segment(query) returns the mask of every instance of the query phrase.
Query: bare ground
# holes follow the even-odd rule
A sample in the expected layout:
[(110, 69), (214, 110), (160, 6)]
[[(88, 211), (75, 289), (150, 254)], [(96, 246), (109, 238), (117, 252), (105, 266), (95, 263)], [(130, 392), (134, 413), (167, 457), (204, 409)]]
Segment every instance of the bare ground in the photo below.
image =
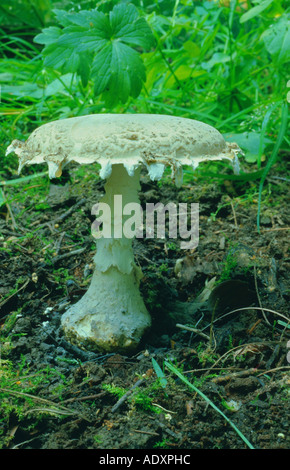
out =
[[(94, 244), (90, 234), (91, 208), (103, 191), (103, 183), (92, 178), (76, 177), (74, 168), (70, 171), (71, 181), (62, 181), (63, 185), (51, 183), (37, 205), (37, 195), (21, 194), (23, 188), (16, 187), (9, 192), (9, 204), (1, 208), (0, 223), (1, 248), (0, 255), (0, 324), (1, 328), (0, 415), (0, 440), (2, 448), (43, 449), (246, 449), (247, 444), (225, 418), (174, 373), (164, 366), (164, 360), (171, 364), (221, 410), (255, 448), (268, 449), (289, 449), (289, 365), (287, 358), (289, 285), (289, 196), (283, 176), (276, 167), (266, 185), (267, 193), (261, 212), (261, 233), (256, 233), (257, 202), (256, 183), (240, 183), (228, 181), (213, 183), (200, 178), (177, 189), (168, 181), (163, 184), (152, 183), (143, 174), (140, 194), (141, 202), (200, 202), (200, 241), (196, 250), (185, 252), (180, 249), (179, 241), (150, 239), (136, 240), (134, 244), (136, 259), (144, 274), (141, 284), (142, 294), (154, 324), (137, 351), (130, 355), (93, 353), (81, 350), (65, 341), (60, 328), (60, 317), (66, 307), (80, 298), (88, 287), (91, 273)], [(153, 358), (164, 372), (163, 380), (154, 364)], [(195, 333), (184, 327), (199, 329)]]

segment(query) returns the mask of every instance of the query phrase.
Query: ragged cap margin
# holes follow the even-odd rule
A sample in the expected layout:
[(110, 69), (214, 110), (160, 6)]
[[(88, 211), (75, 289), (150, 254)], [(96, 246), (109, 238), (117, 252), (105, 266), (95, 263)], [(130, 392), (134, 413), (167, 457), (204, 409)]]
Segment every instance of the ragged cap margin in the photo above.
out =
[(44, 124), (33, 131), (25, 143), (15, 139), (8, 148), (6, 154), (14, 151), (19, 156), (19, 174), (24, 165), (47, 162), (49, 169), (49, 178), (61, 176), (62, 168), (71, 161), (81, 164), (99, 163), (101, 166), (100, 177), (105, 179), (110, 176), (113, 164), (123, 164), (130, 176), (134, 174), (136, 168), (141, 165), (145, 165), (152, 180), (160, 180), (163, 175), (166, 166), (170, 166), (172, 170), (172, 176), (177, 186), (182, 185), (182, 165), (191, 166), (194, 170), (202, 161), (213, 160), (228, 160), (232, 162), (235, 172), (239, 171), (237, 154), (242, 152), (236, 144), (226, 142), (221, 134), (214, 128), (202, 122), (186, 118), (165, 115), (135, 114), (98, 114), (65, 119)]

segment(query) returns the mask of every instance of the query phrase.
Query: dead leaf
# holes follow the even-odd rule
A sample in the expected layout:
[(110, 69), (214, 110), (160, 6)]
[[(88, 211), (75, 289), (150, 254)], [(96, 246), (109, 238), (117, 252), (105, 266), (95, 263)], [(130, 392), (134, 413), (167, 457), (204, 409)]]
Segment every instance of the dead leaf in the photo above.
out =
[(192, 415), (193, 411), (193, 403), (190, 399), (190, 401), (186, 402), (186, 408), (187, 416), (188, 416)]

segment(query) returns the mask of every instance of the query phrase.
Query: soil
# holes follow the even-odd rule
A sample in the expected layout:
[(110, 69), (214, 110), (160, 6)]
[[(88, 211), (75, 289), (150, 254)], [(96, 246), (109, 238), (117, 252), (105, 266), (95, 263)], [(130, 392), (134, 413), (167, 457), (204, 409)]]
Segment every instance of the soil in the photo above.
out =
[[(152, 316), (152, 327), (143, 340), (138, 350), (127, 356), (117, 353), (106, 354), (82, 350), (66, 341), (60, 327), (61, 313), (81, 297), (89, 286), (95, 245), (90, 233), (92, 207), (103, 192), (103, 182), (87, 175), (80, 177), (74, 166), (57, 182), (52, 180), (38, 206), (27, 197), (15, 197), (23, 191), (19, 186), (9, 188), (9, 203), (2, 207), (0, 217), (0, 303), (1, 347), (0, 398), (0, 439), (2, 448), (39, 449), (229, 449), (246, 449), (248, 445), (225, 418), (211, 404), (219, 408), (255, 449), (289, 449), (289, 364), (287, 360), (289, 333), (287, 326), (289, 294), (289, 197), (285, 175), (276, 166), (266, 182), (261, 213), (261, 230), (257, 233), (257, 184), (253, 182), (238, 182), (225, 179), (209, 182), (199, 173), (178, 190), (168, 177), (162, 184), (152, 182), (142, 173), (140, 198), (143, 206), (148, 202), (198, 202), (200, 206), (200, 239), (197, 249), (187, 251), (180, 249), (180, 240), (160, 239), (140, 239), (133, 241), (136, 260), (144, 274), (140, 287), (145, 303)], [(207, 401), (165, 364), (173, 365), (183, 377), (206, 396)]]

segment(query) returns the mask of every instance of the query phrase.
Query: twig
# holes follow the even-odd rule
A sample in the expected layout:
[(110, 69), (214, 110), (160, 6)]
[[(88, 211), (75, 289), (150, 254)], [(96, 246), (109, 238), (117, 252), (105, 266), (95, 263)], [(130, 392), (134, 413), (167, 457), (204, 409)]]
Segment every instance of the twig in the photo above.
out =
[[(228, 370), (230, 371), (237, 370), (235, 371), (243, 370), (245, 369), (240, 369), (233, 366), (229, 366), (227, 367), (215, 367), (211, 370), (222, 371)], [(208, 370), (208, 368), (201, 368), (199, 369), (194, 369), (183, 371), (184, 374), (189, 374), (189, 373), (193, 374), (197, 372), (209, 371)]]
[(224, 359), (234, 351), (238, 349), (245, 348), (243, 347), (250, 346), (254, 346), (258, 344), (261, 345), (270, 346), (274, 344), (276, 344), (276, 342), (272, 341), (269, 341), (265, 342), (255, 342), (239, 345), (231, 349), (218, 358), (216, 362), (208, 369), (207, 370), (207, 374), (213, 369), (214, 369), (217, 364)]
[(176, 412), (174, 412), (166, 409), (160, 405), (155, 403), (152, 403), (152, 405), (157, 407), (161, 409), (167, 413), (176, 414), (178, 413)]
[(230, 200), (230, 203), (232, 210), (234, 221), (235, 228), (238, 228), (237, 220), (235, 211), (232, 200)]
[(144, 431), (140, 430), (132, 429), (133, 432), (145, 434), (156, 436), (159, 436), (159, 434), (154, 432)]
[(290, 227), (275, 227), (277, 228), (266, 229), (262, 229), (261, 232), (266, 233), (266, 232), (277, 231), (290, 230)]
[(164, 431), (172, 437), (174, 437), (176, 439), (181, 439), (182, 437), (181, 433), (178, 433), (178, 434), (173, 431), (167, 427), (166, 426), (164, 423), (159, 422), (158, 425), (159, 423), (159, 425), (163, 430)]
[(263, 310), (274, 314), (281, 317), (282, 318), (288, 322), (289, 322), (289, 318), (288, 318), (282, 314), (273, 310), (263, 307), (264, 308), (258, 307), (243, 307), (245, 308), (240, 308), (232, 311), (228, 313), (234, 313), (241, 310)]
[(54, 264), (63, 259), (72, 256), (79, 254), (85, 251), (86, 249), (86, 247), (82, 248), (75, 250), (72, 251), (55, 257), (51, 259), (51, 262)]
[(17, 291), (12, 294), (7, 298), (3, 300), (0, 304), (0, 308), (2, 308), (5, 303), (9, 301), (11, 298), (17, 294), (27, 286), (30, 281), (30, 279), (28, 279)]
[[(216, 319), (215, 319), (213, 323), (219, 321), (232, 314), (240, 311), (255, 310), (263, 310), (277, 315), (278, 316), (279, 316), (288, 322), (289, 322), (289, 318), (280, 313), (265, 307), (263, 307), (263, 309), (260, 307), (256, 307), (251, 306), (247, 307), (244, 307), (233, 310), (223, 315)], [(203, 331), (209, 327), (211, 326), (211, 324), (207, 324), (202, 330)]]
[(5, 235), (5, 234), (8, 235), (16, 237), (22, 237), (23, 235), (12, 231), (4, 228), (1, 228), (0, 231), (2, 233)]
[(79, 414), (75, 411), (68, 410), (64, 410), (56, 408), (37, 407), (26, 411), (24, 414), (25, 416), (29, 414), (29, 413), (38, 412), (48, 413), (52, 414), (67, 415), (72, 415)]
[(33, 438), (25, 441), (19, 442), (21, 443), (15, 444), (12, 448), (12, 449), (16, 449), (21, 446), (25, 444), (29, 443), (35, 440), (36, 439), (38, 439), (38, 436), (37, 436)]
[(104, 391), (97, 394), (81, 397), (76, 397), (64, 400), (62, 403), (67, 403), (72, 402), (77, 400), (78, 401), (83, 401), (91, 399), (95, 399), (104, 396), (107, 392), (108, 391)]
[(54, 223), (60, 222), (62, 221), (67, 217), (78, 207), (84, 204), (87, 200), (84, 198), (83, 198), (75, 204), (69, 209), (61, 215), (59, 216), (51, 222)]
[[(12, 227), (14, 231), (17, 230), (18, 227), (17, 226), (13, 213), (9, 204), (6, 199), (5, 204), (6, 206), (11, 219), (12, 225)], [(5, 199), (5, 196), (3, 188), (1, 191), (4, 199)]]
[(262, 375), (269, 374), (267, 373), (275, 372), (279, 370), (286, 370), (284, 369), (289, 370), (290, 368), (290, 366), (284, 366), (280, 367), (272, 369), (267, 370), (263, 372), (256, 376), (258, 377)]
[(144, 379), (139, 379), (131, 388), (131, 389), (124, 394), (117, 402), (112, 408), (111, 411), (112, 412), (114, 413), (127, 399), (131, 394), (133, 390), (143, 383), (144, 381)]
[(63, 239), (66, 234), (66, 232), (62, 232), (60, 236), (58, 241), (56, 242), (54, 246), (54, 250), (56, 254), (57, 255), (58, 255)]
[(188, 331), (193, 332), (210, 341), (210, 337), (198, 329), (197, 329), (180, 324), (176, 324), (176, 327), (187, 330)]
[(70, 414), (72, 414), (72, 411), (65, 407), (61, 405), (57, 404), (52, 401), (39, 397), (34, 395), (19, 391), (7, 389), (8, 388), (2, 388), (1, 386), (0, 391), (14, 395), (23, 397), (30, 398), (36, 401), (39, 401), (43, 403), (49, 404), (50, 406), (57, 407), (61, 410), (59, 411), (65, 411), (69, 413)]
[(280, 180), (284, 182), (290, 182), (290, 179), (282, 177), (277, 176), (273, 176), (270, 178), (268, 178), (269, 181), (273, 179), (276, 180)]
[(39, 225), (38, 227), (40, 227), (49, 226), (51, 229), (51, 226), (53, 226), (57, 223), (62, 221), (67, 217), (78, 207), (82, 205), (86, 202), (86, 199), (82, 199), (79, 201), (71, 207), (65, 212), (51, 221), (49, 222), (45, 222)]
[(251, 369), (233, 372), (228, 374), (219, 376), (212, 379), (212, 382), (217, 383), (227, 382), (231, 380), (232, 378), (241, 377), (245, 377), (253, 374), (257, 372), (257, 369), (255, 368), (249, 368)]
[(191, 383), (182, 375), (180, 371), (176, 369), (173, 365), (166, 361), (165, 360), (164, 364), (169, 370), (177, 375), (188, 387), (196, 392), (204, 400), (228, 422), (242, 439), (251, 449), (255, 449), (252, 445), (243, 434), (231, 420), (212, 402), (201, 390)]
[(257, 280), (256, 269), (256, 265), (254, 265), (254, 276), (255, 288), (258, 300), (259, 305), (261, 309), (263, 317), (267, 324), (270, 325), (270, 323), (267, 318), (264, 311), (262, 306), (258, 289)]

